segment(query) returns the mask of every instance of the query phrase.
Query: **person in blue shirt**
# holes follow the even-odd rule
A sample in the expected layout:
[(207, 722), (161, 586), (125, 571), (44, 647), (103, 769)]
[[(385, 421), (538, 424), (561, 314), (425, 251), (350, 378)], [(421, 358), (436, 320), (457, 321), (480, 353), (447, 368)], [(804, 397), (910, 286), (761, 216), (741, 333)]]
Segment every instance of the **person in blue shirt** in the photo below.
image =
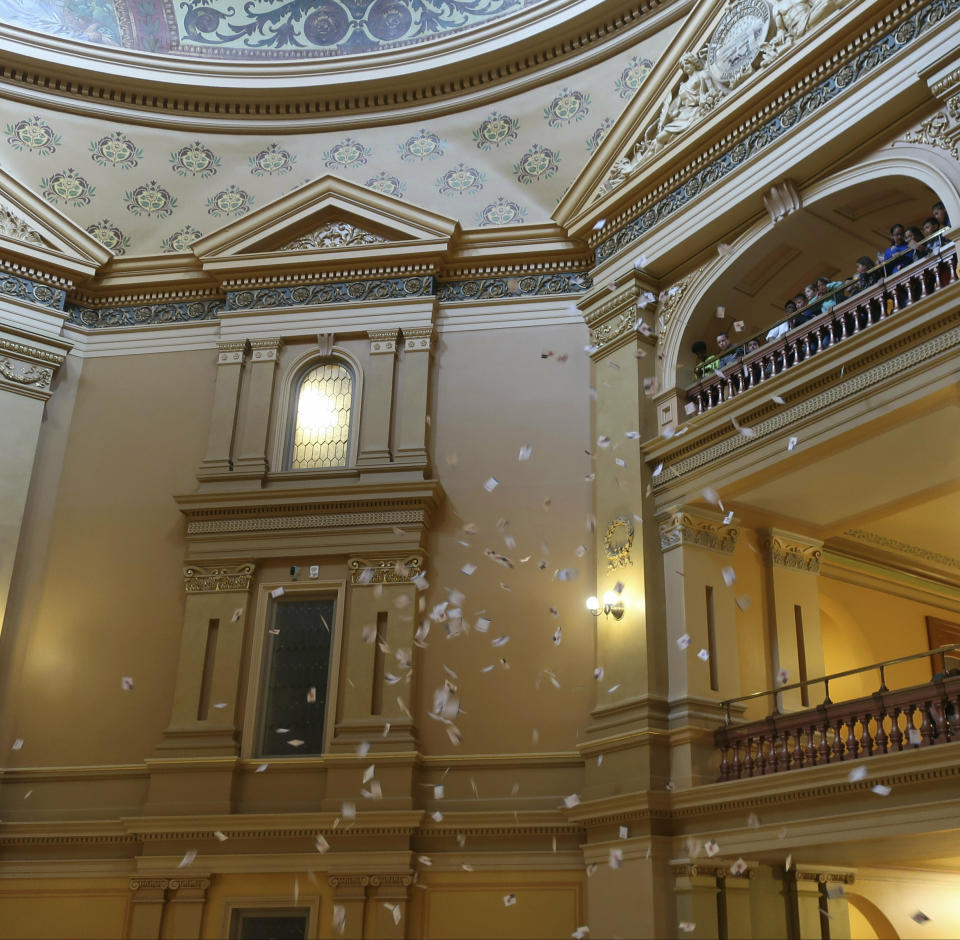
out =
[(885, 263), (885, 273), (889, 275), (895, 273), (913, 261), (913, 254), (907, 241), (905, 227), (898, 223), (891, 226), (890, 233), (892, 244), (883, 253), (879, 260)]

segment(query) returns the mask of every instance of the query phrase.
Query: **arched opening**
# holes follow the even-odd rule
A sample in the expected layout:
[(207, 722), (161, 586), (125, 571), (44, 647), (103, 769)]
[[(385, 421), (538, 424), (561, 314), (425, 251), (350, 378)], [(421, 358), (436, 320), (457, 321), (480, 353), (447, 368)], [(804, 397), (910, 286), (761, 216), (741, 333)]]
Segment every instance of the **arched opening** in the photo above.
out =
[(853, 894), (847, 894), (851, 940), (899, 940), (899, 935), (890, 921), (873, 902), (861, 896)]
[(291, 470), (327, 469), (347, 466), (349, 458), (353, 410), (354, 380), (352, 369), (336, 359), (310, 363), (301, 373), (294, 385), (288, 437), (286, 467)]
[[(851, 281), (857, 276), (857, 259), (869, 259), (876, 265), (884, 251), (891, 246), (890, 228), (896, 224), (921, 230), (941, 196), (922, 181), (904, 174), (864, 180), (837, 190), (825, 185), (813, 200), (762, 233), (725, 266), (713, 282), (694, 297), (677, 354), (676, 385), (683, 389), (697, 382), (698, 360), (765, 342), (768, 332), (796, 316), (786, 304), (822, 277), (832, 284)], [(724, 348), (720, 334), (726, 334), (730, 345)]]

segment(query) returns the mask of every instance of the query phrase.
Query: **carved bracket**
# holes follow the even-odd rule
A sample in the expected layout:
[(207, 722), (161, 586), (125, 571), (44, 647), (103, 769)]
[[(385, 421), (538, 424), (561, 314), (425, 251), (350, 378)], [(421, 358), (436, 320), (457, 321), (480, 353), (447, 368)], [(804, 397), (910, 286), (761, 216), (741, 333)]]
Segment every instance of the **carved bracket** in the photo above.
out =
[(763, 542), (762, 549), (765, 562), (769, 565), (782, 567), (792, 570), (818, 574), (820, 570), (822, 551), (822, 543), (804, 539), (784, 533), (771, 533)]
[(682, 545), (692, 545), (727, 554), (734, 552), (739, 532), (739, 528), (681, 509), (672, 511), (667, 519), (659, 523), (660, 545), (663, 552)]

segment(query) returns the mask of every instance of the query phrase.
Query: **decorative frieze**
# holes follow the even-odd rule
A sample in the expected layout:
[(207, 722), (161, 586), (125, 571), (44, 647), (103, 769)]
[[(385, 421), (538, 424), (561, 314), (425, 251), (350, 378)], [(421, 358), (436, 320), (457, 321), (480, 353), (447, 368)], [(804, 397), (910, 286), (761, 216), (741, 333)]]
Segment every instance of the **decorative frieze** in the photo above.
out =
[(261, 288), (238, 291), (226, 291), (226, 310), (242, 310), (297, 306), (319, 306), (431, 296), (434, 292), (434, 278), (429, 275), (403, 278), (390, 278), (349, 281), (289, 287)]
[(856, 529), (845, 531), (844, 535), (889, 551), (912, 556), (931, 563), (960, 569), (960, 558), (936, 552), (914, 545), (864, 530)]
[(592, 281), (586, 272), (554, 272), (540, 275), (510, 275), (438, 282), (437, 295), (441, 303), (463, 302), (520, 297), (558, 295), (583, 292), (592, 286)]
[(66, 307), (70, 324), (90, 329), (143, 326), (168, 323), (184, 323), (217, 319), (224, 302), (218, 298), (185, 302), (174, 302), (155, 304), (143, 304), (119, 306), (91, 307), (71, 302)]
[(692, 545), (727, 554), (734, 552), (740, 530), (735, 526), (683, 509), (677, 509), (670, 512), (667, 518), (659, 523), (660, 546), (663, 552), (684, 545)]
[(255, 567), (254, 563), (244, 563), (239, 565), (217, 566), (188, 566), (184, 568), (185, 591), (189, 594), (231, 592), (249, 592)]
[[(877, 30), (864, 30), (843, 52), (832, 59), (830, 70), (816, 81), (806, 75), (798, 79), (790, 93), (782, 96), (773, 114), (752, 116), (726, 137), (727, 145), (714, 152), (710, 159), (701, 154), (677, 174), (679, 181), (666, 193), (650, 193), (625, 214), (628, 223), (596, 243), (595, 260), (598, 265), (629, 244), (645, 236), (653, 227), (691, 202), (758, 153), (766, 149), (793, 128), (813, 120), (819, 111), (927, 33), (946, 16), (960, 8), (960, 0), (931, 0), (882, 23)], [(658, 128), (659, 119), (646, 128), (634, 148), (614, 164), (611, 174), (598, 190), (596, 199), (618, 187), (636, 170), (648, 151), (641, 146), (647, 139), (647, 131)], [(705, 90), (691, 85), (690, 119), (677, 129), (681, 133), (699, 121), (710, 98)], [(704, 81), (702, 56), (696, 56), (684, 81), (697, 76)], [(671, 91), (663, 108), (679, 99), (679, 85), (676, 92)], [(780, 5), (798, 11), (810, 5), (798, 2)], [(735, 7), (754, 5), (736, 2)], [(784, 20), (795, 13), (781, 14)]]
[(350, 559), (348, 566), (351, 572), (351, 583), (355, 585), (393, 584), (407, 583), (422, 572), (422, 558), (413, 554), (404, 556), (388, 557), (370, 560), (362, 558)]
[(59, 310), (63, 310), (66, 302), (67, 294), (65, 290), (37, 282), (24, 277), (8, 273), (0, 276), (0, 295), (36, 304), (48, 308)]
[(53, 370), (46, 367), (17, 362), (7, 358), (0, 358), (0, 375), (10, 381), (21, 385), (37, 387), (43, 389), (49, 389), (53, 378)]
[(822, 555), (822, 542), (771, 529), (769, 534), (764, 540), (762, 546), (763, 558), (768, 565), (782, 567), (791, 570), (819, 574)]
[(422, 525), (425, 517), (424, 511), (417, 508), (391, 511), (270, 516), (233, 519), (190, 521), (187, 526), (187, 536), (250, 532), (357, 527), (362, 526), (389, 526), (409, 524)]

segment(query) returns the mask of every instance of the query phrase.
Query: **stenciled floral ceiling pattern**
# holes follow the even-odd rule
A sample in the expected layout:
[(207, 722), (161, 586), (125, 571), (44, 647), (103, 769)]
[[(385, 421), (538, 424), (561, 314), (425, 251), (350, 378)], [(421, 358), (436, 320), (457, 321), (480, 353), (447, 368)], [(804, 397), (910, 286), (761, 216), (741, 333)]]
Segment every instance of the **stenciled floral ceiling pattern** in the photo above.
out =
[(197, 239), (321, 175), (332, 174), (456, 219), (465, 228), (547, 222), (556, 205), (649, 72), (676, 29), (672, 26), (629, 50), (577, 74), (489, 105), (422, 122), (370, 128), (270, 136), (185, 132), (112, 122), (10, 103), (0, 126), (2, 166), (118, 255), (146, 255), (184, 251)]
[(535, 4), (540, 0), (245, 0), (239, 3), (232, 0), (0, 0), (0, 21), (72, 40), (150, 52), (246, 60), (261, 59), (319, 58), (369, 53), (419, 44), (499, 20)]

